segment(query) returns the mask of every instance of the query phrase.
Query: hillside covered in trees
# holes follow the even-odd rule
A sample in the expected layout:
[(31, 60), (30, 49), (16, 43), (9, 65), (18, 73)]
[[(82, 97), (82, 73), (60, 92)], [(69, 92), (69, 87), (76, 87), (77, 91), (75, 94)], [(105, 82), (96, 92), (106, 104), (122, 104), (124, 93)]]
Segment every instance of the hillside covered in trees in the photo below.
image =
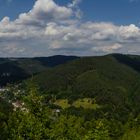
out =
[(5, 140), (48, 140), (140, 140), (140, 56), (115, 54), (110, 55), (91, 57), (66, 57), (62, 56), (52, 57), (48, 60), (47, 58), (19, 59), (7, 61), (0, 64), (4, 64), (9, 63), (9, 70), (12, 69), (12, 74), (15, 69), (13, 65), (21, 69), (15, 73), (24, 76), (20, 72), (25, 71), (28, 75), (12, 82), (7, 81), (5, 84), (5, 90), (0, 92), (0, 139)]

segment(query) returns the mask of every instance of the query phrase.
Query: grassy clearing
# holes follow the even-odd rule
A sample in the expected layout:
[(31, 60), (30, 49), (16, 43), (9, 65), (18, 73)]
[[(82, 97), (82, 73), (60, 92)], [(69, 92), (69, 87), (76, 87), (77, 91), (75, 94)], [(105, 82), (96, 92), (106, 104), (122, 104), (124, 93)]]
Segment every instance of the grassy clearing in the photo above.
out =
[(59, 106), (63, 108), (64, 109), (71, 107), (70, 106), (70, 104), (69, 104), (67, 99), (58, 99), (60, 100), (56, 100), (56, 102), (54, 104)]
[(64, 109), (69, 108), (71, 106), (75, 106), (77, 108), (82, 107), (86, 109), (96, 109), (100, 107), (98, 104), (96, 104), (95, 100), (91, 98), (82, 98), (84, 99), (79, 99), (73, 102), (73, 104), (69, 105), (71, 104), (69, 104), (67, 99), (60, 99), (55, 101), (57, 102), (53, 103), (63, 108)]
[(88, 98), (82, 98), (84, 99), (79, 99), (73, 103), (73, 106), (78, 107), (76, 108), (82, 107), (86, 109), (95, 109), (99, 108), (99, 105), (96, 104), (94, 99)]

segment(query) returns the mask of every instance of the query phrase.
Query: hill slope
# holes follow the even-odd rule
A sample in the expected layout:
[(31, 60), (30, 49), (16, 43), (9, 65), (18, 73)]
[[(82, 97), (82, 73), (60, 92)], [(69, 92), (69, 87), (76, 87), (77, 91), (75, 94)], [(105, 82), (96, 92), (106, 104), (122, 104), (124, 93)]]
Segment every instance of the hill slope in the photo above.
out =
[(34, 79), (38, 84), (48, 90), (50, 89), (54, 90), (57, 89), (55, 90), (61, 89), (59, 88), (65, 89), (70, 86), (74, 86), (75, 91), (76, 90), (80, 90), (80, 92), (84, 92), (84, 90), (89, 90), (89, 92), (92, 92), (96, 88), (99, 90), (104, 87), (121, 88), (119, 89), (124, 88), (123, 90), (128, 90), (132, 89), (131, 87), (135, 85), (136, 81), (137, 83), (139, 79), (139, 73), (129, 66), (121, 63), (113, 56), (103, 56), (101, 57), (83, 57), (65, 64), (57, 66), (51, 69), (48, 69), (40, 74), (36, 75)]
[(126, 115), (135, 108), (138, 112), (140, 109), (138, 106), (140, 105), (140, 93), (139, 95), (140, 87), (140, 73), (133, 68), (129, 65), (121, 63), (112, 55), (106, 55), (108, 56), (94, 57), (84, 57), (67, 63), (62, 65), (57, 66), (51, 69), (47, 69), (47, 70), (37, 75), (33, 78), (33, 82), (37, 83), (41, 89), (48, 93), (55, 95), (57, 99), (67, 99), (73, 101), (82, 98), (94, 98), (98, 104), (105, 107), (106, 105), (108, 110), (113, 111), (115, 107), (116, 112), (124, 113)]
[(8, 83), (12, 83), (17, 82), (30, 77), (31, 76), (37, 73), (39, 73), (45, 70), (50, 67), (53, 67), (60, 64), (63, 64), (69, 61), (77, 58), (78, 57), (68, 56), (53, 56), (51, 57), (46, 57), (28, 58), (0, 58), (0, 86), (3, 86), (7, 84)]

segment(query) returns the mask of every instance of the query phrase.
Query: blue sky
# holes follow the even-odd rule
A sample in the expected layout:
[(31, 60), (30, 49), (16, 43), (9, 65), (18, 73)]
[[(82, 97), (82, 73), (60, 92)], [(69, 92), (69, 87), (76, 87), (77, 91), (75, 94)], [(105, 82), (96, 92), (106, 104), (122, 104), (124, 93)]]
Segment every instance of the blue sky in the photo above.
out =
[[(79, 6), (83, 12), (83, 20), (102, 21), (108, 21), (112, 22), (116, 24), (129, 24), (133, 23), (134, 24), (139, 25), (140, 19), (139, 12), (140, 14), (140, 0), (83, 0)], [(26, 12), (30, 10), (35, 2), (35, 0), (0, 0), (0, 16), (1, 20), (4, 16), (8, 16), (12, 19), (13, 19), (17, 18), (20, 13)], [(56, 0), (54, 1), (60, 5), (66, 5), (66, 4), (71, 2), (71, 0)]]
[(35, 1), (36, 0), (0, 0), (0, 16), (1, 20), (4, 16), (7, 16), (11, 18), (12, 19), (18, 18), (16, 17), (21, 13), (29, 11), (32, 7)]
[(110, 53), (123, 53), (140, 54), (140, 15), (139, 17), (140, 9), (140, 0), (0, 0), (0, 57), (13, 57), (28, 56), (26, 57), (35, 56), (46, 56), (59, 54), (72, 55), (100, 55)]

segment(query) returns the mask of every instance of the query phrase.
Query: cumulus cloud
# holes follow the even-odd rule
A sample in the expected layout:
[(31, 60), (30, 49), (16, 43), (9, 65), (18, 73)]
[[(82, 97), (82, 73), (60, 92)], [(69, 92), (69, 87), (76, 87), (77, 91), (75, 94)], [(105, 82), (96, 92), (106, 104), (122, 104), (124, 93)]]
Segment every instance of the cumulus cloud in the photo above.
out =
[(13, 21), (11, 21), (9, 17), (4, 17), (0, 22), (0, 56), (43, 56), (59, 54), (80, 55), (96, 55), (116, 52), (120, 52), (139, 53), (140, 51), (139, 47), (140, 41), (140, 28), (133, 24), (125, 26), (124, 25), (120, 26), (107, 22), (92, 22), (88, 21), (83, 23), (76, 14), (79, 9), (78, 4), (82, 1), (78, 0), (74, 0), (72, 3), (65, 6), (60, 6), (56, 4), (53, 0), (37, 0), (32, 8), (29, 12), (25, 13), (21, 13), (18, 18)]
[(71, 8), (76, 12), (74, 12), (76, 17), (80, 19), (80, 17), (81, 19), (83, 14), (78, 5), (83, 1), (81, 0), (73, 0), (72, 3), (67, 4), (69, 5), (67, 6)]
[(81, 1), (82, 0), (73, 0), (73, 2), (67, 5), (70, 7), (77, 7), (78, 5)]
[(41, 25), (45, 25), (47, 22), (56, 21), (64, 20), (70, 17), (71, 15), (72, 17), (73, 12), (71, 8), (66, 7), (62, 6), (58, 6), (53, 0), (37, 0), (34, 5), (32, 9), (27, 13), (23, 13), (19, 15), (19, 17), (16, 21), (17, 23), (22, 24), (28, 24), (35, 25), (33, 24), (37, 25), (35, 24)]
[(98, 47), (91, 48), (93, 49), (92, 50), (97, 52), (104, 53), (113, 53), (114, 51), (119, 49), (122, 48), (122, 45), (117, 43), (115, 44), (104, 46), (105, 45)]

